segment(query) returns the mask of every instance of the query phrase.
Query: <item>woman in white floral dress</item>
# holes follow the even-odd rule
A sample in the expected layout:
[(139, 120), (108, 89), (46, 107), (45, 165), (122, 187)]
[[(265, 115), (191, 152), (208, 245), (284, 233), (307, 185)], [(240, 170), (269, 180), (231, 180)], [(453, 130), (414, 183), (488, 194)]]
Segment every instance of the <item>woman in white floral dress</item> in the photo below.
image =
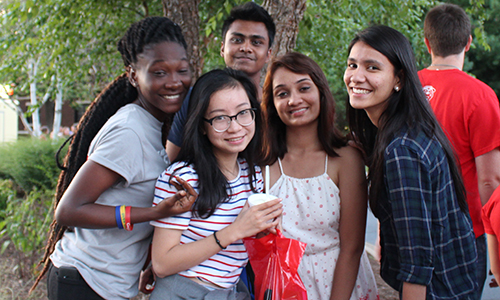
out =
[(333, 299), (379, 299), (374, 276), (364, 249), (364, 242), (367, 208), (367, 190), (363, 159), (358, 150), (347, 145), (347, 141), (335, 127), (335, 104), (325, 76), (320, 67), (311, 59), (299, 53), (289, 53), (274, 59), (268, 71), (264, 86), (263, 108), (265, 123), (265, 156), (264, 163), (270, 165), (270, 193), (283, 199), (284, 210), (282, 224), (284, 235), (307, 243), (306, 251), (299, 267), (299, 274), (307, 290), (308, 298), (312, 300)]

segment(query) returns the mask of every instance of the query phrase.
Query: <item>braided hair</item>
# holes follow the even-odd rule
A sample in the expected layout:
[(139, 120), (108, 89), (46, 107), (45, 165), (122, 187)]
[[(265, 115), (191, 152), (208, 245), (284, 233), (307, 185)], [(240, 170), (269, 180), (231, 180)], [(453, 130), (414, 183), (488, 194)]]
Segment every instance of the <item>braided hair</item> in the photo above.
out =
[[(102, 127), (108, 120), (113, 115), (122, 107), (136, 100), (138, 96), (138, 90), (129, 82), (127, 73), (123, 73), (107, 86), (95, 99), (88, 108), (78, 124), (76, 132), (71, 138), (69, 149), (64, 161), (65, 165), (60, 174), (56, 189), (54, 201), (54, 212), (60, 200), (77, 172), (87, 159), (88, 151), (91, 142)], [(123, 37), (119, 40), (117, 48), (121, 55), (126, 70), (136, 62), (139, 55), (143, 52), (145, 47), (163, 42), (175, 42), (187, 49), (187, 45), (182, 34), (180, 26), (165, 17), (148, 17), (131, 25)], [(45, 265), (30, 291), (34, 290), (42, 278), (48, 271), (50, 256), (53, 252), (57, 243), (62, 237), (68, 227), (59, 225), (55, 219), (51, 223), (51, 228), (44, 255), (39, 264)], [(166, 140), (166, 135), (171, 124), (172, 116), (167, 116), (162, 129), (163, 135), (162, 139)]]

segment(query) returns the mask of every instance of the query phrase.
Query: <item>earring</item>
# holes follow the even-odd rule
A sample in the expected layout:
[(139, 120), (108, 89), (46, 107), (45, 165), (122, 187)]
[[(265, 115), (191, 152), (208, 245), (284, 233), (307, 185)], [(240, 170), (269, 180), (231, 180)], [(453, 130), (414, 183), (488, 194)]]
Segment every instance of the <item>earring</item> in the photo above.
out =
[(399, 92), (399, 86), (395, 86), (394, 89), (396, 92)]
[(134, 79), (133, 79), (131, 74), (135, 72), (134, 68), (130, 65), (129, 65), (127, 69), (127, 70), (130, 74), (129, 73), (130, 78), (129, 76), (129, 81), (133, 87), (137, 87), (137, 84)]

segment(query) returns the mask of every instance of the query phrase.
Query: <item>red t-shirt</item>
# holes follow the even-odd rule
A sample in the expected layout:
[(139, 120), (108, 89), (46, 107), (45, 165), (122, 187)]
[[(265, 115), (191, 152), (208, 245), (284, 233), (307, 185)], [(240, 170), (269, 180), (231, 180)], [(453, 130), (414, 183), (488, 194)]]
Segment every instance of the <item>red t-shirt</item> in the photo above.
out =
[(458, 156), (467, 195), (467, 200), (476, 238), (485, 233), (481, 217), (481, 210), (482, 206), (478, 189), (478, 182), (476, 169), (475, 158), (500, 147), (500, 103), (494, 91), (484, 83), (457, 69), (445, 70), (432, 70), (424, 69), (418, 72), (425, 93), (436, 115)]
[(490, 198), (488, 202), (482, 209), (482, 218), (486, 234), (496, 235), (495, 236), (500, 239), (500, 185), (495, 191)]

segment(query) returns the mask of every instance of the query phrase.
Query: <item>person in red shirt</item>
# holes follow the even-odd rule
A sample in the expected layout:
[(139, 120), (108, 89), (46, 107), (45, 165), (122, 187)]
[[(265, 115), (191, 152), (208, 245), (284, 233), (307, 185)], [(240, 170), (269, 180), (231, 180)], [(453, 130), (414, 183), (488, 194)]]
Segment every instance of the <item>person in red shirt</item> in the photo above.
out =
[(487, 204), (483, 207), (482, 212), (482, 217), (487, 237), (488, 249), (491, 270), (495, 278), (497, 283), (500, 283), (500, 249), (499, 245), (500, 231), (500, 185), (490, 198)]
[(432, 64), (418, 73), (425, 93), (440, 123), (451, 142), (458, 157), (467, 194), (467, 200), (476, 238), (476, 245), (478, 253), (478, 264), (479, 300), (486, 277), (486, 243), (485, 232), (481, 217), (481, 207), (485, 205), (495, 189), (500, 183), (500, 110), (498, 98), (492, 89), (484, 83), (474, 78), (462, 71), (465, 55), (469, 49), (472, 41), (470, 19), (462, 8), (453, 4), (443, 4), (435, 7), (427, 13), (424, 23), (425, 44), (432, 58)]

